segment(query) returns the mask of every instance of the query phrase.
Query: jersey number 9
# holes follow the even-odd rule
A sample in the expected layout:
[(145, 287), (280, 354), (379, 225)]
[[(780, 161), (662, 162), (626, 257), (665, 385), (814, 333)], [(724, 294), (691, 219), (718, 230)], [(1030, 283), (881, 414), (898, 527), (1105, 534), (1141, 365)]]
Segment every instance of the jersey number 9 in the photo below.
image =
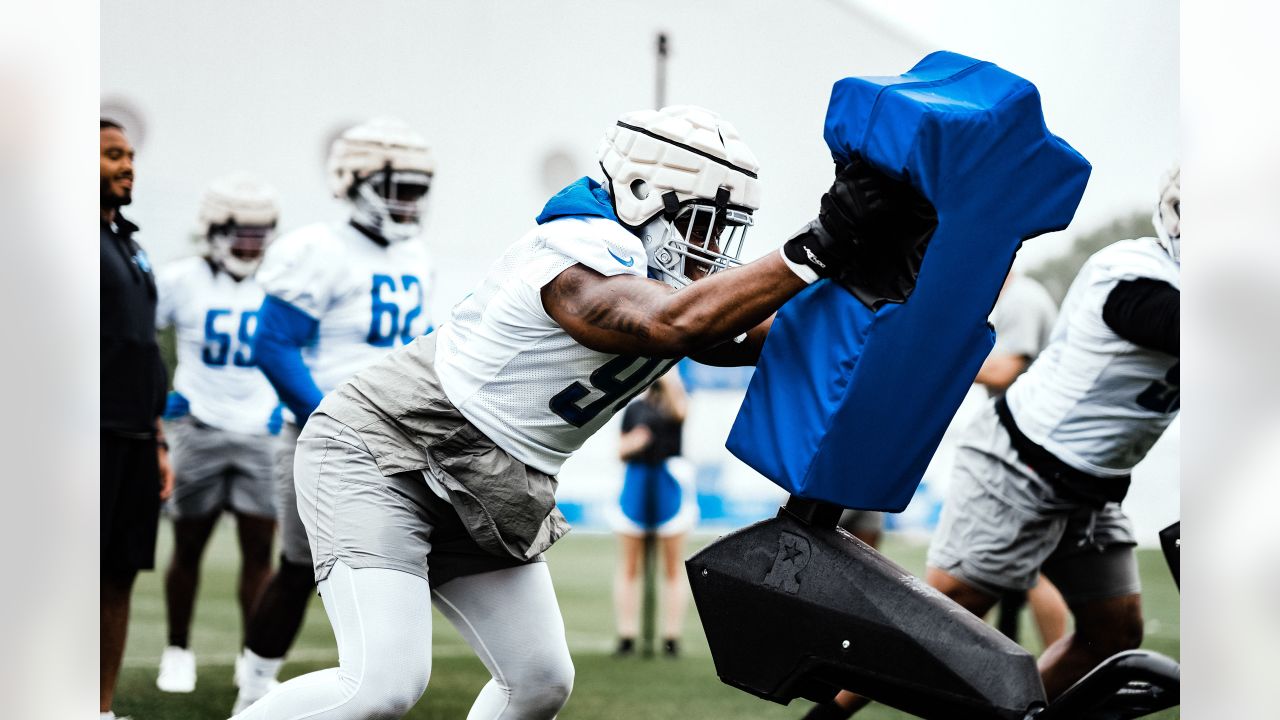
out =
[[(578, 404), (591, 393), (591, 389), (576, 381), (551, 398), (549, 407), (556, 415), (575, 427), (582, 427), (596, 417), (606, 408), (613, 404), (615, 411), (625, 405), (628, 401), (674, 365), (678, 360), (646, 359), (627, 356), (618, 356), (596, 369), (589, 377), (592, 388), (604, 394), (586, 405)], [(643, 360), (639, 367), (633, 368), (639, 360)]]

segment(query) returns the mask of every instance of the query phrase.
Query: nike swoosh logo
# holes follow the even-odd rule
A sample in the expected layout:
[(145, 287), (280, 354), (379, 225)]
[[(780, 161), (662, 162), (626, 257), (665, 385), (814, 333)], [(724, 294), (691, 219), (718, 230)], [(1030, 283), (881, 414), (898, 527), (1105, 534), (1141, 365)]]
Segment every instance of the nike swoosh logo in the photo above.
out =
[(633, 266), (635, 261), (633, 257), (629, 257), (625, 260), (617, 255), (613, 253), (611, 249), (607, 249), (609, 254), (622, 265), (629, 268)]

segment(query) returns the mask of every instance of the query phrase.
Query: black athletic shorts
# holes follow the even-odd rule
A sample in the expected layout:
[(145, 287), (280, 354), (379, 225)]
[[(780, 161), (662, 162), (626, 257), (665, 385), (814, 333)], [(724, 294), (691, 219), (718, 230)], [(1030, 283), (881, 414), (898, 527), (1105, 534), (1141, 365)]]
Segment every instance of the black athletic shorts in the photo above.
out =
[(100, 565), (101, 570), (131, 571), (153, 569), (160, 508), (160, 478), (157, 457), (157, 444), (155, 438), (127, 437), (102, 430), (100, 467), (101, 489)]

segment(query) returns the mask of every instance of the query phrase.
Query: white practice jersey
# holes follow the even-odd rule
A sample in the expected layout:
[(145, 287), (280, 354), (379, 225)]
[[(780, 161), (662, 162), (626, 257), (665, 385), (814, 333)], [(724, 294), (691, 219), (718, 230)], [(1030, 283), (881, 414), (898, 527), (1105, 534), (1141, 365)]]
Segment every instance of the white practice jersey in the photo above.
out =
[(257, 366), (253, 350), (253, 338), (257, 325), (257, 312), (263, 300), (263, 291), (252, 277), (238, 282), (224, 271), (217, 270), (204, 257), (190, 257), (165, 266), (157, 274), (157, 327), (175, 327), (178, 362), (174, 377), (174, 390), (186, 399), (191, 415), (203, 423), (224, 430), (250, 434), (267, 434), (279, 402), (276, 393)]
[(302, 356), (320, 391), (326, 393), (391, 350), (433, 330), (427, 302), (435, 280), (424, 243), (416, 239), (383, 246), (376, 243), (348, 223), (316, 224), (296, 229), (271, 243), (256, 277), (266, 294), (288, 303), (319, 322), (317, 336), (303, 349)]
[(1074, 468), (1100, 477), (1125, 476), (1146, 454), (1179, 411), (1178, 357), (1137, 345), (1118, 336), (1102, 319), (1103, 307), (1110, 292), (1121, 281), (1142, 278), (1161, 280), (1180, 290), (1179, 267), (1152, 237), (1118, 242), (1096, 253), (1086, 262), (1067, 293), (1048, 346), (1031, 367), (1009, 388), (1006, 397), (1017, 426), (1026, 436)]
[(444, 390), (453, 405), (496, 444), (527, 465), (554, 476), (565, 460), (615, 413), (677, 361), (623, 356), (594, 351), (579, 344), (546, 313), (541, 300), (541, 288), (570, 266), (580, 263), (607, 276), (626, 274), (646, 277), (646, 258), (642, 242), (616, 222), (601, 218), (584, 219), (564, 218), (536, 227), (513, 245), (496, 262), (478, 287), (453, 308), (451, 319), (441, 327), (434, 361)]

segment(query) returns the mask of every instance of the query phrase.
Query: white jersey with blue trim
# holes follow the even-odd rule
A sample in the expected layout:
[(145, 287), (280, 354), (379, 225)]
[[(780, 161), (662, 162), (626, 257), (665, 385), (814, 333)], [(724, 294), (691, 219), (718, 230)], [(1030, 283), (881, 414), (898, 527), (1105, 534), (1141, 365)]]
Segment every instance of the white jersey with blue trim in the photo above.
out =
[(1094, 254), (1081, 269), (1065, 298), (1047, 348), (1005, 394), (1017, 427), (1029, 438), (1072, 467), (1099, 477), (1124, 477), (1143, 458), (1178, 413), (1179, 404), (1179, 357), (1139, 346), (1117, 335), (1102, 318), (1103, 307), (1111, 291), (1121, 281), (1148, 278), (1165, 282), (1180, 290), (1179, 267), (1154, 238), (1120, 241)]
[(301, 355), (320, 391), (327, 394), (339, 384), (390, 351), (434, 330), (427, 303), (435, 281), (425, 245), (418, 239), (381, 245), (348, 223), (316, 224), (301, 227), (272, 242), (256, 277), (266, 294), (290, 304), (319, 323), (316, 335), (304, 348)]
[(190, 257), (167, 265), (157, 273), (157, 328), (173, 327), (176, 333), (177, 365), (174, 377), (174, 390), (187, 400), (190, 414), (203, 423), (227, 431), (266, 435), (279, 402), (274, 390), (257, 366), (252, 344), (257, 325), (257, 312), (263, 300), (263, 291), (252, 277), (237, 281), (202, 257)]
[(580, 345), (547, 314), (541, 300), (541, 288), (573, 264), (582, 264), (606, 276), (628, 274), (645, 278), (648, 265), (641, 241), (615, 221), (602, 218), (566, 218), (540, 225), (520, 239), (500, 257), (474, 291), (455, 306), (449, 321), (440, 328), (435, 363), (444, 391), (456, 408), (500, 447), (526, 464), (548, 474), (556, 474), (565, 460), (632, 398), (674, 364), (675, 360), (623, 356), (595, 351)]

